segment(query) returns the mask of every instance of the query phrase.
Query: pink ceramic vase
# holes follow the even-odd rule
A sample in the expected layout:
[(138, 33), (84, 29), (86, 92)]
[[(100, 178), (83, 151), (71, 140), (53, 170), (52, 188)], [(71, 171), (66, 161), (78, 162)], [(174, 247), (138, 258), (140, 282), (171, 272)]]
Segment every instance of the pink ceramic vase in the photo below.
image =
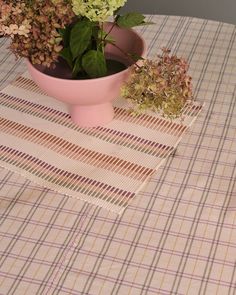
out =
[[(82, 127), (94, 127), (106, 124), (114, 118), (114, 112), (112, 102), (115, 99), (120, 95), (121, 86), (128, 77), (130, 72), (129, 67), (117, 73), (100, 78), (77, 80), (73, 80), (66, 78), (67, 74), (63, 68), (59, 66), (52, 70), (44, 68), (40, 66), (34, 66), (28, 60), (27, 64), (28, 70), (36, 84), (50, 96), (67, 104), (71, 119), (77, 124)], [(144, 56), (146, 50), (145, 43), (142, 37), (132, 29), (123, 29), (116, 26), (112, 30), (110, 36), (116, 40), (116, 45), (123, 50), (122, 51), (109, 44), (105, 49), (106, 55), (114, 57), (117, 60), (124, 63), (128, 66), (130, 66), (130, 61), (121, 51), (142, 56)], [(105, 29), (108, 32), (113, 24), (111, 23), (107, 23)]]

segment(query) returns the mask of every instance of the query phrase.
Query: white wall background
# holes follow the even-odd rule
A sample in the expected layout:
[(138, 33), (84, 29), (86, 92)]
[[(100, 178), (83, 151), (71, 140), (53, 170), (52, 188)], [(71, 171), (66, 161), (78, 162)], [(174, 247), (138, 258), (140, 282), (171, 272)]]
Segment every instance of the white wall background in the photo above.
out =
[(172, 15), (191, 16), (221, 21), (231, 23), (236, 25), (236, 0), (128, 0), (122, 11), (136, 11), (148, 14), (163, 14)]

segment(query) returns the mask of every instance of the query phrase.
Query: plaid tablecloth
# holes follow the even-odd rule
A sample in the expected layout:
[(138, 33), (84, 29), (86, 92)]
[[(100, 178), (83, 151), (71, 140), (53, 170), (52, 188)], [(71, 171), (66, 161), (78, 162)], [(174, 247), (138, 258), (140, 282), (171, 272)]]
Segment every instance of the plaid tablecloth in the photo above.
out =
[[(190, 70), (194, 83), (194, 91), (196, 99), (205, 103), (204, 109), (188, 134), (183, 138), (176, 152), (149, 181), (149, 183), (120, 216), (89, 204), (43, 188), (14, 173), (0, 168), (0, 294), (79, 294), (100, 295), (115, 294), (128, 295), (151, 294), (226, 294), (231, 295), (236, 294), (236, 168), (236, 27), (233, 25), (187, 17), (150, 16), (149, 20), (156, 24), (140, 28), (149, 48), (148, 56), (154, 58), (162, 47), (169, 47), (173, 52), (188, 59), (191, 65)], [(0, 87), (2, 88), (25, 70), (24, 62), (14, 59), (7, 49), (8, 44), (5, 39), (0, 39)]]

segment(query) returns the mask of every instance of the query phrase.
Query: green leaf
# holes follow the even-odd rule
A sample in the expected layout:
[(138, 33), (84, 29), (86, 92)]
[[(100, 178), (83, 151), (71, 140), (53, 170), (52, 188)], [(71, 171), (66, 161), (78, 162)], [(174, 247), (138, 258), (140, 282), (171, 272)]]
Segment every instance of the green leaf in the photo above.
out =
[(123, 28), (129, 28), (140, 25), (145, 23), (144, 18), (146, 17), (139, 13), (127, 13), (127, 14), (120, 16), (117, 17), (116, 21), (118, 25), (119, 26)]
[(94, 48), (88, 48), (90, 49), (99, 50), (103, 52), (106, 44), (109, 43), (113, 44), (115, 43), (115, 39), (110, 36), (107, 32), (96, 26), (93, 29), (93, 35), (95, 44), (96, 45), (92, 47)]
[(94, 26), (92, 30), (92, 36), (97, 40), (98, 39), (98, 35), (100, 30), (98, 26)]
[(92, 34), (92, 23), (88, 20), (82, 20), (75, 24), (76, 25), (72, 28), (70, 36), (70, 48), (72, 53), (73, 59), (75, 59), (85, 51), (89, 45), (91, 40)]
[(70, 42), (70, 33), (71, 29), (68, 25), (66, 28), (61, 28), (58, 30), (63, 40), (63, 45), (64, 47), (68, 47)]
[(82, 67), (91, 78), (101, 77), (106, 75), (107, 71), (106, 63), (104, 55), (101, 51), (91, 50), (90, 49), (82, 58)]
[(107, 32), (103, 30), (99, 30), (99, 38), (104, 39), (105, 42), (111, 43), (115, 43), (115, 39), (111, 36)]
[(72, 77), (75, 78), (82, 69), (81, 62), (81, 57), (79, 57), (75, 60), (72, 72)]
[(63, 48), (60, 53), (59, 55), (64, 59), (65, 59), (68, 64), (70, 68), (73, 68), (73, 58), (69, 47), (65, 48)]

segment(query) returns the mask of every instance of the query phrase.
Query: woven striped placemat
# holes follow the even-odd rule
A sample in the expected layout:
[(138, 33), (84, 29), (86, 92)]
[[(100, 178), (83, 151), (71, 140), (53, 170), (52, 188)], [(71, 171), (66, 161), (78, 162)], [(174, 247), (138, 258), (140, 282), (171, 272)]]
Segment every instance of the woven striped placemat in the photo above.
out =
[(171, 121), (154, 114), (145, 114), (134, 116), (129, 112), (125, 101), (118, 99), (115, 103), (115, 117), (113, 121), (104, 126), (96, 128), (80, 128), (71, 121), (65, 105), (46, 95), (36, 86), (26, 73), (0, 92), (1, 117), (0, 122), (2, 137), (0, 148), (0, 165), (5, 168), (16, 172), (41, 185), (64, 194), (80, 199), (120, 214), (128, 205), (139, 191), (167, 157), (173, 153), (184, 134), (189, 128), (202, 109), (202, 105), (196, 103), (185, 107), (183, 118)]

